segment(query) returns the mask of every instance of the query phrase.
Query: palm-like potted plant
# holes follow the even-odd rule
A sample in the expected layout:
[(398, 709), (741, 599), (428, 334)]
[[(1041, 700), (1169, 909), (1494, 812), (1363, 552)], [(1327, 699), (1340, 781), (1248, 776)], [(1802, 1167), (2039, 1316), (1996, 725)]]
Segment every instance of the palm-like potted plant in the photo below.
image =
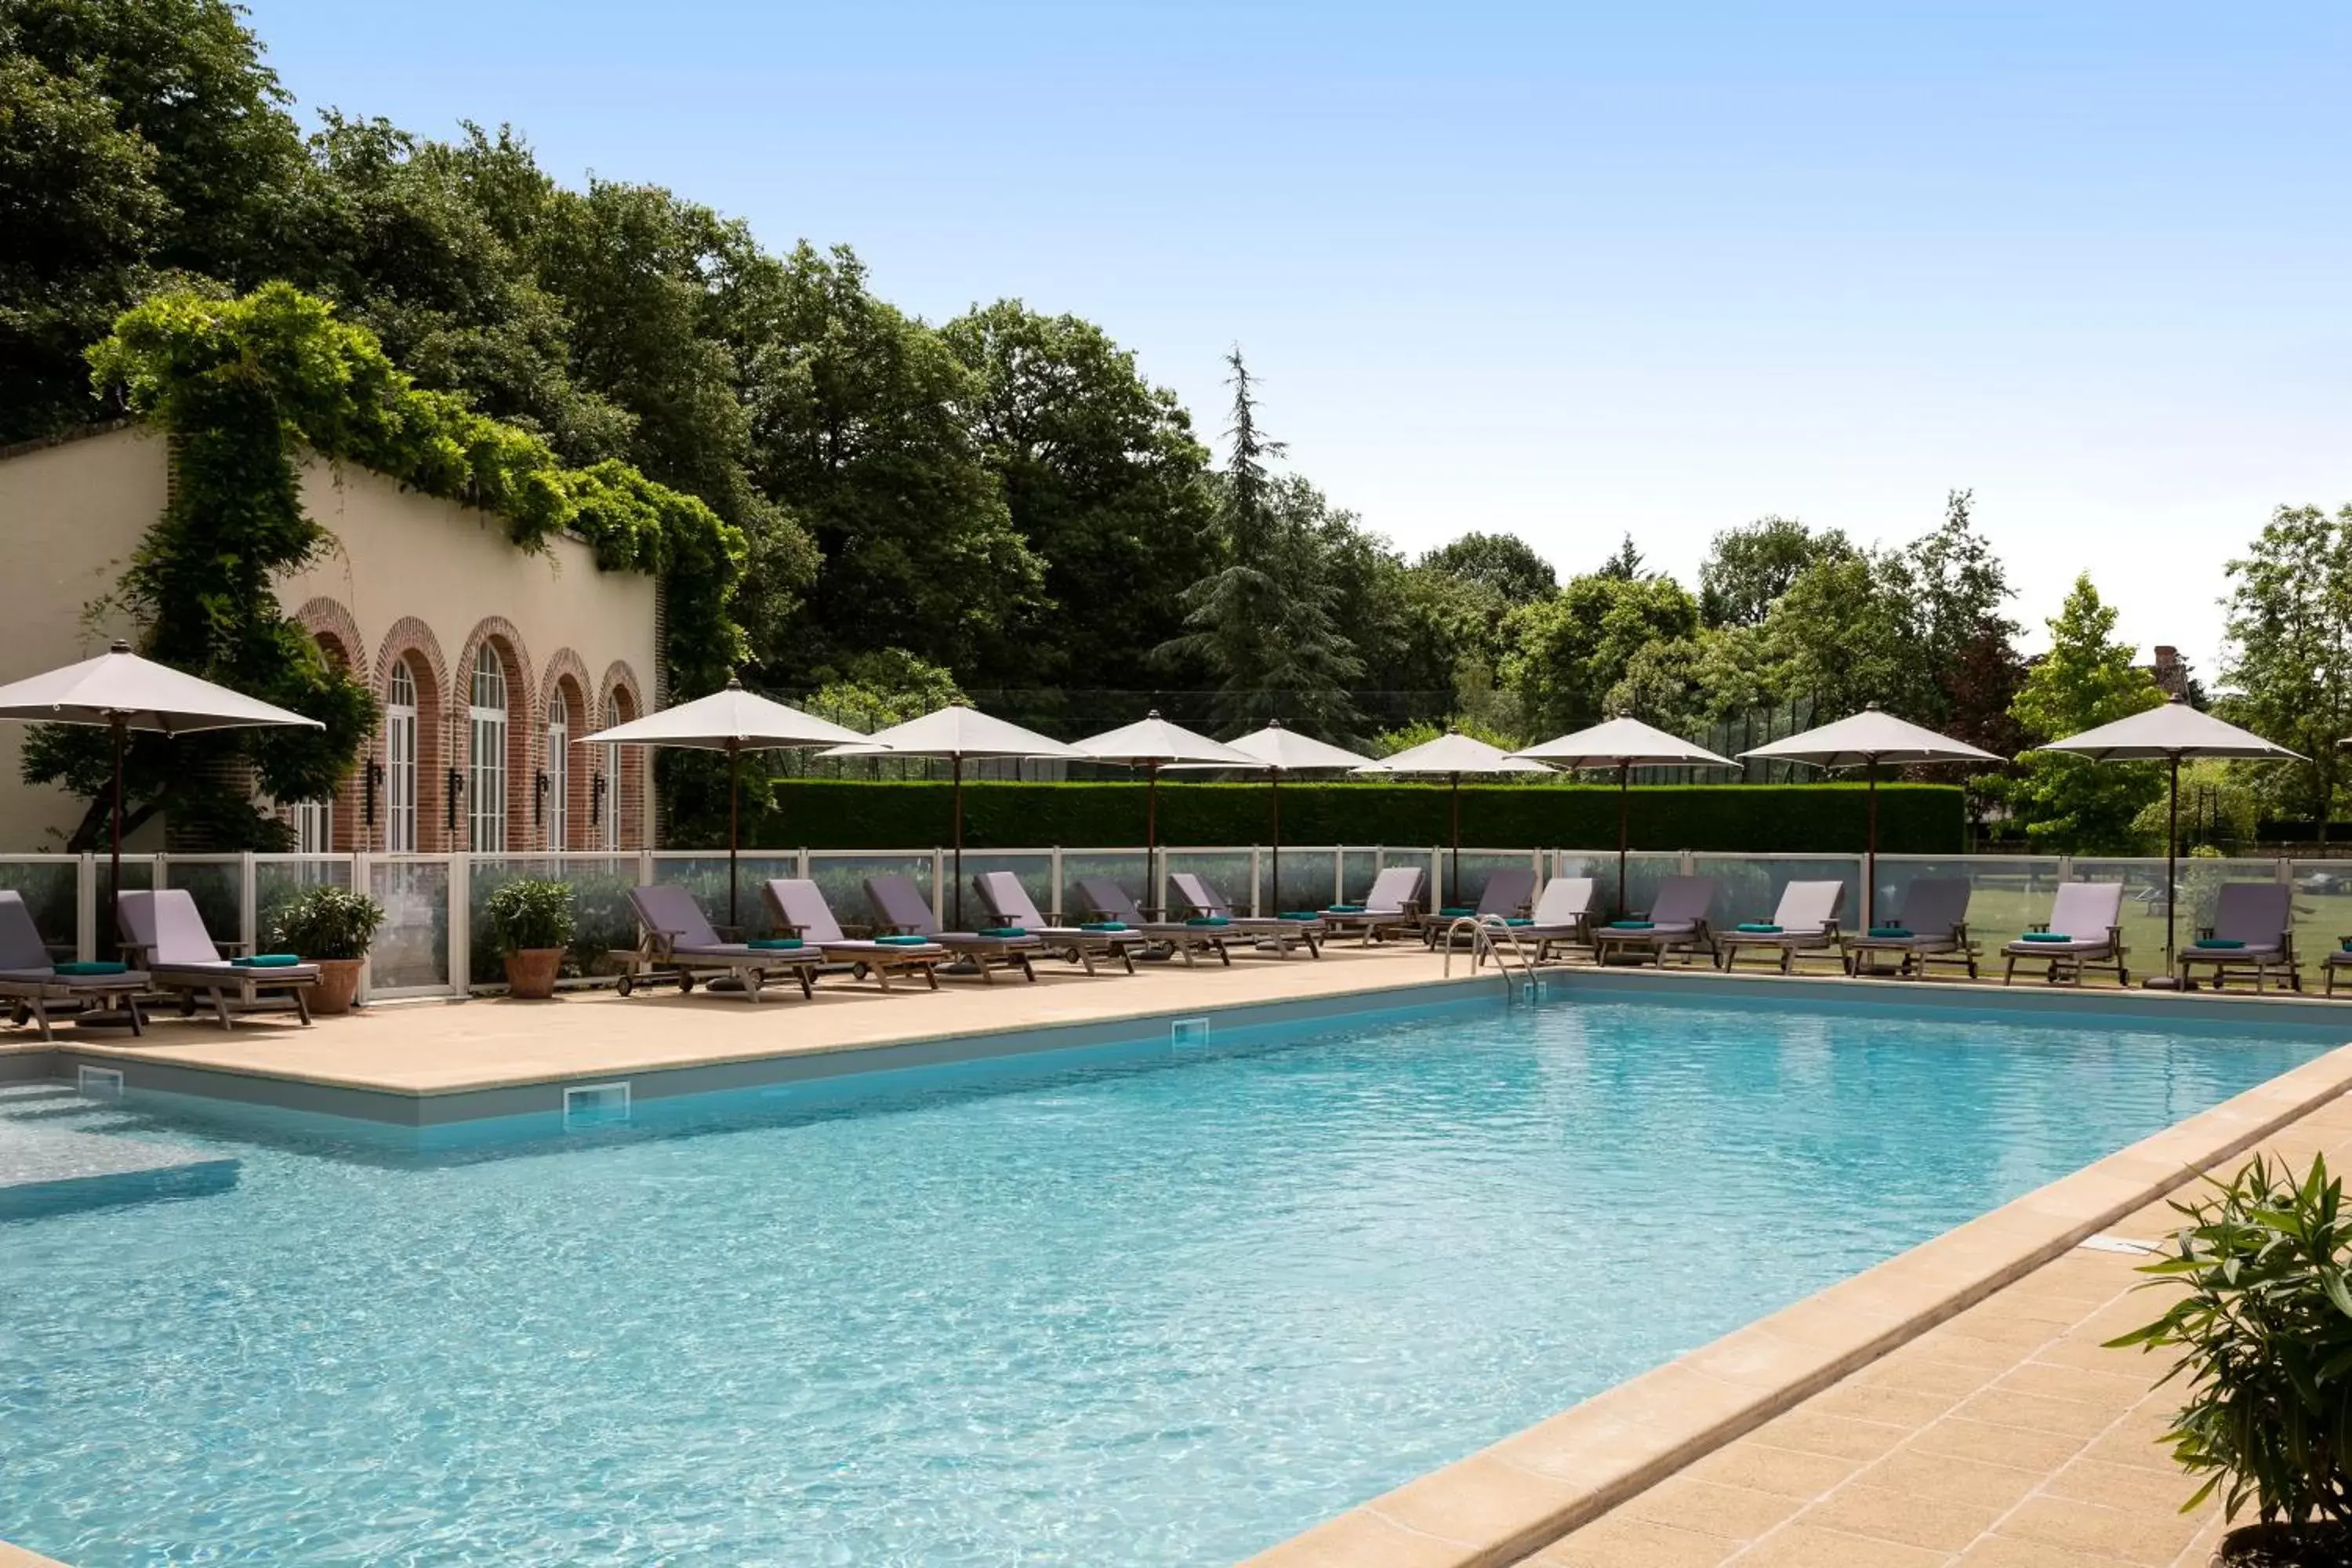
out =
[(333, 885), (319, 885), (298, 893), (279, 909), (270, 925), (271, 942), (317, 965), (320, 973), (310, 1005), (320, 1014), (345, 1014), (352, 1005), (373, 939), (388, 914), (383, 905), (364, 894)]
[(572, 889), (565, 882), (519, 878), (494, 889), (485, 900), (484, 910), (493, 939), (503, 956), (510, 996), (522, 999), (550, 998), (574, 928)]
[(2161, 1258), (2142, 1269), (2179, 1291), (2162, 1317), (2111, 1344), (2180, 1352), (2168, 1379), (2181, 1379), (2187, 1398), (2164, 1438), (2185, 1470), (2206, 1479), (2187, 1507), (2219, 1491), (2230, 1521), (2250, 1511), (2257, 1521), (2226, 1536), (2215, 1563), (2252, 1568), (2287, 1568), (2352, 1562), (2352, 1215), (2344, 1211), (2342, 1187), (2317, 1156), (2303, 1177), (2258, 1155), (2208, 1197), (2172, 1205), (2187, 1219)]

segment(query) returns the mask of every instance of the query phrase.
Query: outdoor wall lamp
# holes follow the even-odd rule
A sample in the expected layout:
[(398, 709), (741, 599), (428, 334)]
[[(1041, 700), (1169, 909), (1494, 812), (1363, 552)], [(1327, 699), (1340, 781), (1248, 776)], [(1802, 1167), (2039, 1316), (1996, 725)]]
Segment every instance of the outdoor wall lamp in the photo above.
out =
[(371, 759), (366, 764), (363, 773), (363, 823), (372, 828), (375, 824), (377, 793), (384, 778), (385, 769), (380, 762)]
[(602, 809), (607, 787), (607, 779), (600, 770), (592, 775), (591, 826), (601, 826)]
[(452, 767), (446, 773), (446, 811), (447, 831), (454, 835), (457, 829), (459, 801), (464, 790), (465, 780), (463, 773)]
[(536, 770), (534, 773), (533, 795), (533, 824), (535, 827), (543, 826), (545, 797), (551, 786), (550, 777), (544, 770)]

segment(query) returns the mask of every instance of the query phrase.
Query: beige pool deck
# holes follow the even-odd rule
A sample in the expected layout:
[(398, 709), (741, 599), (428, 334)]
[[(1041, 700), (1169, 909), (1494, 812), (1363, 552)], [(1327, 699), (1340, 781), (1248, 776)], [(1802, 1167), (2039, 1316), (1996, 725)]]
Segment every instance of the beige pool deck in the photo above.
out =
[[(2150, 1389), (2162, 1363), (2099, 1344), (2155, 1313), (2152, 1298), (2130, 1296), (2141, 1254), (2109, 1249), (2114, 1238), (2153, 1239), (2170, 1226), (2163, 1197), (2259, 1145), (2305, 1163), (2315, 1149), (2352, 1165), (2352, 1047), (2347, 1046), (1462, 1460), (1347, 1511), (1251, 1560), (1257, 1568), (1662, 1568), (1966, 1564), (1982, 1568), (2166, 1568), (2203, 1563), (2220, 1529), (2211, 1510), (2184, 1519), (2174, 1511), (2190, 1490), (2151, 1441), (2172, 1403)], [(0, 1036), (0, 1055), (48, 1052), (59, 1062), (142, 1063), (428, 1099), (556, 1082), (847, 1053), (1025, 1031), (1040, 1031), (1255, 1008), (1442, 1000), (1443, 957), (1407, 945), (1330, 950), (1322, 960), (1239, 958), (1232, 968), (1148, 965), (1136, 976), (1042, 966), (1038, 983), (950, 981), (940, 991), (825, 983), (812, 1002), (793, 987), (759, 1005), (703, 994), (576, 993), (543, 1004), (497, 1000), (381, 1006), (302, 1030), (287, 1018), (244, 1019), (228, 1034), (202, 1020), (161, 1020), (144, 1040)], [(1755, 975), (1725, 980), (1696, 970), (1687, 984), (1738, 994), (1982, 996), (2001, 987)], [(2210, 1018), (2233, 1003), (2108, 991), (2089, 1005), (2158, 1017), (2175, 1006)], [(1569, 994), (1658, 982), (1564, 969)], [(1457, 955), (1454, 983), (1496, 991), (1494, 970), (1473, 976)], [(2274, 1002), (2305, 1018), (2333, 1016), (2327, 1004)], [(0, 1568), (43, 1562), (0, 1546)]]

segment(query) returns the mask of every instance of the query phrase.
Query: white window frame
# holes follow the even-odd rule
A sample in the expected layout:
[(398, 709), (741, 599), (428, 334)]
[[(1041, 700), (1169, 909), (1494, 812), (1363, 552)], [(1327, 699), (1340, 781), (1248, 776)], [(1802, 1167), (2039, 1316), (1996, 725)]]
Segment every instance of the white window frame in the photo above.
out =
[(570, 716), (569, 700), (561, 684), (552, 691), (546, 731), (546, 772), (549, 782), (548, 805), (545, 816), (547, 847), (559, 851), (568, 848), (568, 822)]
[(333, 808), (331, 800), (312, 800), (293, 803), (289, 809), (295, 841), (295, 852), (304, 854), (325, 854), (333, 852)]
[[(604, 749), (605, 786), (602, 808), (602, 847), (609, 852), (620, 848), (621, 747), (608, 743)], [(604, 700), (603, 729), (614, 728), (621, 722), (620, 707), (616, 695), (608, 695)]]
[(418, 847), (418, 689), (405, 658), (395, 660), (387, 683), (385, 715), (385, 850), (391, 853), (415, 853)]
[(476, 853), (504, 853), (508, 844), (507, 778), (509, 730), (509, 684), (503, 665), (494, 648), (486, 642), (479, 649), (471, 678), (468, 849)]

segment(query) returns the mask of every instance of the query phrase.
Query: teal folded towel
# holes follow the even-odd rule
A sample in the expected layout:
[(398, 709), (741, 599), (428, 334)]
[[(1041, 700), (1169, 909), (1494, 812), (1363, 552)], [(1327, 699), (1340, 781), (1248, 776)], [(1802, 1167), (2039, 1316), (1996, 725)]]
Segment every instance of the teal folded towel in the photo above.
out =
[(1025, 928), (1016, 925), (1004, 925), (1001, 926), (980, 928), (978, 934), (984, 936), (997, 938), (1014, 938), (1027, 935)]
[(1223, 916), (1189, 917), (1184, 923), (1189, 927), (1223, 927), (1231, 924), (1231, 918)]
[(1643, 931), (1654, 929), (1654, 922), (1650, 921), (1626, 920), (1610, 921), (1610, 929), (1627, 931)]
[(1293, 910), (1281, 912), (1278, 918), (1288, 921), (1305, 921), (1317, 920), (1320, 916), (1314, 910)]
[(1092, 932), (1118, 932), (1129, 930), (1126, 921), (1114, 920), (1084, 922), (1080, 929)]
[(786, 951), (801, 949), (803, 945), (803, 940), (798, 937), (771, 937), (753, 939), (747, 944), (753, 949), (763, 951)]
[(1505, 920), (1505, 925), (1511, 927), (1524, 927), (1530, 926), (1535, 923), (1531, 918), (1524, 917), (1509, 917)]
[(1742, 922), (1736, 927), (1738, 932), (1762, 934), (1780, 934), (1783, 928), (1779, 924), (1768, 922)]
[(125, 963), (100, 961), (97, 962), (71, 962), (57, 963), (53, 966), (56, 974), (70, 976), (91, 976), (121, 974), (128, 972), (128, 966)]
[[(1341, 903), (1329, 906), (1325, 912), (1332, 914), (1360, 914), (1365, 912), (1365, 905), (1359, 903)], [(2352, 939), (2348, 939), (2347, 942), (2347, 950), (2352, 950)]]
[(1467, 906), (1449, 906), (1441, 908), (1439, 914), (1441, 918), (1451, 919), (1472, 917), (1478, 912), (1475, 908)]
[(2245, 941), (2238, 939), (2228, 939), (2208, 938), (2197, 940), (2193, 944), (2196, 948), (2210, 950), (2242, 950), (2246, 945)]
[(1869, 929), (1868, 935), (1873, 938), (1910, 939), (1915, 933), (1910, 928), (1900, 926), (1874, 926)]
[(280, 953), (251, 955), (232, 959), (232, 963), (239, 966), (269, 968), (294, 966), (302, 962), (298, 955)]
[(874, 939), (877, 943), (897, 946), (928, 945), (930, 939), (920, 934), (894, 934), (880, 936)]
[(2036, 943), (2064, 943), (2072, 941), (2071, 936), (2065, 933), (2049, 932), (2028, 932), (2022, 934), (2021, 939), (2024, 942)]

